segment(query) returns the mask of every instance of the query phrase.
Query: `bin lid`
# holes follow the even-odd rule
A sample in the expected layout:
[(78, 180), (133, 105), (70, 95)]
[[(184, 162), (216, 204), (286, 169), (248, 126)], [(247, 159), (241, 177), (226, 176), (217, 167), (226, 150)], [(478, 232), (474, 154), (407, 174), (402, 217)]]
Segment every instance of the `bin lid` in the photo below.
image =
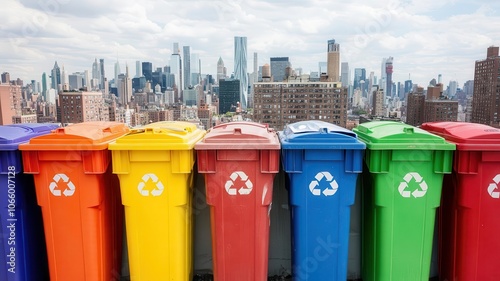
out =
[(280, 144), (276, 131), (267, 125), (254, 122), (233, 122), (221, 124), (211, 128), (203, 139), (195, 145), (195, 150), (232, 150), (237, 149), (252, 150), (257, 149), (264, 150), (280, 150)]
[(344, 128), (327, 122), (313, 120), (311, 121), (302, 121), (290, 124), (285, 127), (284, 131), (279, 132), (279, 138), (283, 149), (306, 149), (310, 148), (319, 149), (365, 149), (365, 144), (357, 140), (357, 135), (353, 132)]
[(49, 134), (33, 138), (27, 143), (19, 146), (19, 150), (49, 150), (56, 151), (79, 150), (98, 150), (107, 149), (108, 143), (121, 136), (129, 132), (129, 128), (123, 123), (118, 122), (96, 121), (89, 122), (86, 122), (74, 124), (68, 126), (55, 129)]
[(362, 123), (352, 130), (358, 135), (358, 138), (366, 143), (368, 149), (377, 150), (402, 150), (421, 149), (444, 150), (455, 150), (455, 145), (447, 142), (443, 138), (416, 127), (402, 123), (393, 121), (372, 121), (374, 122)]
[(500, 150), (500, 129), (482, 124), (462, 122), (430, 122), (422, 124), (421, 128), (425, 130), (440, 136), (451, 142), (455, 143), (457, 147), (457, 150), (493, 150), (495, 151)]
[(60, 126), (57, 124), (52, 124), (48, 123), (44, 124), (31, 124), (27, 123), (25, 124), (16, 124), (12, 125), (0, 126), (0, 150), (17, 150), (19, 145), (28, 141), (32, 138), (38, 136), (49, 133), (54, 129), (58, 128)]
[(156, 122), (140, 128), (131, 129), (130, 133), (116, 140), (109, 145), (109, 150), (186, 150), (193, 149), (194, 145), (205, 135), (206, 131), (200, 129), (193, 123), (178, 121), (165, 121), (161, 122)]

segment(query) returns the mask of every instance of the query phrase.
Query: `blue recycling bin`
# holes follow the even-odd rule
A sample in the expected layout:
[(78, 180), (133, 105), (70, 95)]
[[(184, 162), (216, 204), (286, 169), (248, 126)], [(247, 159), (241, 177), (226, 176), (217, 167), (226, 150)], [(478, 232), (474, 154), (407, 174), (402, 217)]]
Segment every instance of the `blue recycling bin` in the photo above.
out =
[(22, 155), (18, 148), (19, 144), (27, 142), (33, 137), (45, 134), (59, 126), (55, 124), (21, 124), (15, 125), (0, 126), (0, 246), (0, 281), (41, 281), (49, 280), (47, 260), (41, 210), (37, 203), (33, 175), (23, 174)]
[(287, 187), (289, 191), (289, 202), (291, 211), (292, 239), (292, 274), (294, 280), (340, 280), (345, 281), (347, 277), (348, 251), (350, 218), (350, 207), (354, 204), (357, 177), (362, 170), (362, 162), (365, 144), (357, 140), (356, 134), (344, 128), (328, 123), (320, 121), (304, 121), (287, 125), (279, 135), (282, 147), (282, 160), (283, 168), (287, 176)]

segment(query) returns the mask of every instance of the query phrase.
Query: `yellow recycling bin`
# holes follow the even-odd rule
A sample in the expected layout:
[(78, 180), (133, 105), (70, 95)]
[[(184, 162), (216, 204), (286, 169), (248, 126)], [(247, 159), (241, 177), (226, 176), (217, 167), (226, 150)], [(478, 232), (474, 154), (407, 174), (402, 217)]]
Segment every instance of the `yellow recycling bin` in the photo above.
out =
[(194, 144), (205, 136), (205, 131), (197, 128), (194, 124), (186, 122), (156, 122), (142, 128), (132, 130), (129, 134), (118, 139), (108, 146), (112, 153), (113, 173), (117, 174), (120, 182), (122, 203), (125, 207), (125, 214), (127, 241), (129, 256), (130, 280), (191, 280), (193, 275), (192, 260), (192, 198), (193, 168), (195, 160)]

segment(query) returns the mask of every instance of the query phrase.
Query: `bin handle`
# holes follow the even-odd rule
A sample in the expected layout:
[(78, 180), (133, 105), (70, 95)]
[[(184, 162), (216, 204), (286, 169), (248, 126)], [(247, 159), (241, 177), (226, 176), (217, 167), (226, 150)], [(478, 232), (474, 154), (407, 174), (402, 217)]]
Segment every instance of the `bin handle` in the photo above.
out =
[(63, 127), (59, 127), (61, 128), (57, 128), (53, 131), (57, 134), (65, 134), (65, 128)]
[(155, 133), (163, 131), (161, 130), (166, 130), (175, 132), (180, 133), (191, 133), (191, 128), (186, 128), (182, 129), (173, 127), (156, 127), (154, 128), (137, 128), (132, 130), (132, 133), (143, 133), (148, 132)]
[(362, 126), (358, 126), (357, 129), (361, 132), (369, 134), (374, 132), (373, 131), (366, 127)]
[(112, 134), (120, 132), (123, 127), (124, 126), (116, 125), (114, 126), (109, 126), (103, 129), (103, 133), (110, 133)]
[(406, 127), (403, 129), (404, 133), (410, 134), (414, 133), (414, 128), (412, 127)]

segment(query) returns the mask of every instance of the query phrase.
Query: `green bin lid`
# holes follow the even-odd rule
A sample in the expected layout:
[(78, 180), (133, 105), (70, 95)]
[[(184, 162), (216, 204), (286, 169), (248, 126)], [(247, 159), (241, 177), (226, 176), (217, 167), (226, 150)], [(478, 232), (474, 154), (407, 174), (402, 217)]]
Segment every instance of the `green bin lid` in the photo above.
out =
[(447, 142), (443, 138), (416, 127), (403, 123), (391, 121), (375, 121), (361, 124), (352, 130), (358, 135), (360, 140), (366, 143), (367, 149), (376, 150), (405, 150), (418, 149), (441, 150), (455, 150), (455, 145)]

